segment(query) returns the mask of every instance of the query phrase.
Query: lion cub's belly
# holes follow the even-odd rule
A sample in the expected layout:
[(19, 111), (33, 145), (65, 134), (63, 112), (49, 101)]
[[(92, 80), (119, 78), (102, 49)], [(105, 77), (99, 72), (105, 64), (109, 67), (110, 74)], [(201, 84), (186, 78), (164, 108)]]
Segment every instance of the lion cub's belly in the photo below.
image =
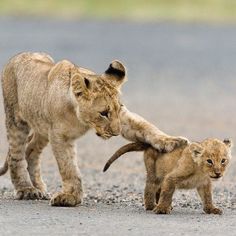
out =
[(40, 121), (41, 120), (34, 119), (36, 120), (27, 120), (30, 127), (30, 128), (34, 130), (34, 132), (41, 134), (41, 135), (46, 137), (48, 136), (49, 128), (50, 130), (50, 125), (48, 123)]
[(207, 178), (205, 176), (203, 177), (198, 175), (194, 175), (184, 180), (179, 182), (176, 186), (178, 189), (192, 189), (196, 188), (205, 183)]

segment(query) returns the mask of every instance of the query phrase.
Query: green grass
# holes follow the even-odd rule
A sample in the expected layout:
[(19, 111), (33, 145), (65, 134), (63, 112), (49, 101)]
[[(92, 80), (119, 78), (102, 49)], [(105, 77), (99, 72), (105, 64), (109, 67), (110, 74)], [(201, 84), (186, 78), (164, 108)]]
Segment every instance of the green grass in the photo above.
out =
[(118, 0), (114, 1), (110, 0), (0, 0), (0, 15), (32, 16), (44, 16), (68, 18), (88, 18), (113, 19), (150, 20), (168, 20), (191, 21), (236, 22), (236, 0), (145, 0)]

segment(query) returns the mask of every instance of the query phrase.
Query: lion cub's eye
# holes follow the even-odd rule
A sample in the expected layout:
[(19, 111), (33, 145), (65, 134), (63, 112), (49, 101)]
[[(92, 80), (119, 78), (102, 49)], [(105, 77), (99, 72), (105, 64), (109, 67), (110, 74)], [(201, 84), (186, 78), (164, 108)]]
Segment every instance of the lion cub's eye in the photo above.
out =
[(227, 160), (226, 159), (222, 159), (221, 162), (221, 164), (225, 164)]
[(78, 97), (82, 95), (82, 92), (78, 92), (74, 94), (77, 96)]
[(104, 117), (108, 118), (109, 111), (107, 110), (100, 112), (100, 115)]
[(213, 163), (211, 159), (207, 159), (207, 163), (211, 165), (213, 164)]

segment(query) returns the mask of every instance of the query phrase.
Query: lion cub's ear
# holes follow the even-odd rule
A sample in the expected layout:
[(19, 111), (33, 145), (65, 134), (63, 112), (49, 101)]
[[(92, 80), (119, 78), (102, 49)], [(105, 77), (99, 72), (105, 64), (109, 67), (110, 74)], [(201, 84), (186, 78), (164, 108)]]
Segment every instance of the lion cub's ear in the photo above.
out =
[(233, 146), (233, 144), (232, 140), (228, 139), (224, 139), (223, 142), (228, 148), (232, 148)]
[(119, 87), (125, 82), (126, 78), (126, 69), (124, 65), (119, 61), (117, 60), (113, 60), (115, 61), (112, 61), (108, 68), (103, 75), (108, 76), (108, 77), (114, 85), (114, 86)]
[(204, 151), (204, 148), (200, 145), (197, 143), (191, 143), (189, 147), (189, 149), (191, 153), (192, 157), (195, 162), (199, 162), (202, 155)]
[(90, 92), (92, 86), (91, 82), (88, 78), (84, 77), (81, 75), (77, 73), (78, 74), (74, 74), (71, 78), (71, 87), (74, 94), (76, 98), (83, 96), (89, 96), (89, 92)]

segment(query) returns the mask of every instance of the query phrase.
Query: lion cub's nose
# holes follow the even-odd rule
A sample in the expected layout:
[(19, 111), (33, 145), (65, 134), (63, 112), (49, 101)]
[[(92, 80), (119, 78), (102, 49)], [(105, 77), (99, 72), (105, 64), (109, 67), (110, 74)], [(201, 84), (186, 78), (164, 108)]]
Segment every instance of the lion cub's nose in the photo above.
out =
[(221, 175), (221, 173), (217, 172), (215, 172), (216, 177), (219, 178)]

